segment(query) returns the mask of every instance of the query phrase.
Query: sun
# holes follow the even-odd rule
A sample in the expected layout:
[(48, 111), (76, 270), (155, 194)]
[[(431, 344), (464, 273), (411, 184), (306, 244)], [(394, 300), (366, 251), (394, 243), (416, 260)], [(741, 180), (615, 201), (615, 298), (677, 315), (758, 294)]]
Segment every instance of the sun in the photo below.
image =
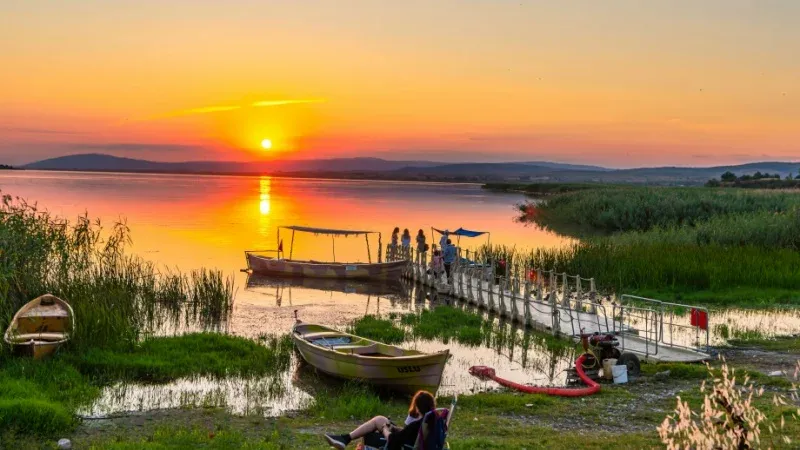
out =
[(264, 150), (268, 150), (272, 148), (272, 141), (269, 139), (263, 139), (261, 142), (261, 146)]

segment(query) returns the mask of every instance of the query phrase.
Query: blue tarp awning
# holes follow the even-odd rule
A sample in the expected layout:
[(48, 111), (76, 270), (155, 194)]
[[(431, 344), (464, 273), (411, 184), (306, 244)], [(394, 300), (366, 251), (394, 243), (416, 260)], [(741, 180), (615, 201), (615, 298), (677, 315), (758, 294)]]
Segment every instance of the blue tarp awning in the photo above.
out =
[(455, 236), (474, 237), (480, 236), (489, 232), (477, 231), (467, 230), (463, 228), (459, 227), (458, 229), (452, 232), (448, 230), (438, 230), (440, 229), (433, 228), (433, 230), (443, 235), (446, 231), (451, 235)]

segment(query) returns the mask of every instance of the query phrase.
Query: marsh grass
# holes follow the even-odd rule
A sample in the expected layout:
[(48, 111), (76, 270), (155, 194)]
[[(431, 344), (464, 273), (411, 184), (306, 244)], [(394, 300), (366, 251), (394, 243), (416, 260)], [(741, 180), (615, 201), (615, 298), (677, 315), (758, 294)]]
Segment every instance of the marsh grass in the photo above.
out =
[(609, 233), (633, 231), (646, 231), (656, 228), (668, 229), (678, 226), (693, 226), (721, 216), (756, 213), (787, 213), (800, 207), (800, 197), (793, 193), (773, 191), (753, 191), (674, 187), (605, 187), (564, 193), (548, 199), (545, 203), (535, 206), (536, 212), (533, 216), (538, 224), (557, 231), (560, 225), (577, 225), (593, 232)]
[(366, 315), (354, 321), (348, 328), (348, 333), (389, 344), (399, 344), (405, 341), (406, 337), (406, 332), (395, 324), (394, 320), (388, 319), (382, 319), (372, 315)]
[(105, 442), (92, 446), (92, 450), (160, 450), (164, 449), (185, 450), (203, 449), (216, 450), (240, 449), (257, 450), (280, 450), (288, 448), (284, 443), (280, 442), (280, 436), (277, 430), (265, 436), (254, 437), (246, 435), (240, 432), (229, 430), (220, 430), (211, 432), (206, 429), (196, 428), (182, 428), (173, 426), (160, 428), (151, 436), (145, 438), (129, 440), (118, 442)]
[(78, 322), (69, 345), (73, 349), (129, 347), (170, 320), (175, 321), (179, 311), (187, 322), (215, 323), (226, 319), (233, 302), (233, 277), (224, 277), (220, 271), (202, 269), (185, 274), (175, 271), (159, 271), (153, 263), (125, 253), (125, 249), (131, 242), (129, 229), (123, 221), (105, 230), (99, 221), (92, 221), (85, 215), (72, 222), (51, 215), (20, 199), (4, 194), (0, 208), (0, 320), (0, 328), (5, 329), (18, 308), (36, 296), (51, 293), (68, 301), (73, 308)]
[(442, 305), (429, 310), (423, 310), (418, 314), (403, 314), (399, 319), (401, 324), (407, 326), (407, 334), (409, 339), (417, 339), (440, 340), (445, 343), (453, 341), (470, 346), (484, 346), (498, 350), (520, 348), (526, 350), (532, 347), (537, 347), (545, 351), (558, 355), (562, 355), (574, 348), (575, 344), (570, 340), (558, 338), (551, 335), (533, 330), (522, 330), (510, 323), (498, 320), (490, 316), (484, 316), (467, 311), (457, 307)]
[(313, 399), (301, 413), (306, 416), (328, 420), (350, 420), (354, 419), (365, 420), (378, 415), (388, 416), (394, 418), (396, 422), (405, 418), (405, 414), (400, 418), (401, 405), (409, 400), (405, 397), (398, 397), (384, 393), (379, 393), (369, 385), (355, 381), (348, 381), (340, 383), (315, 383), (313, 387)]
[(294, 345), (288, 335), (265, 338), (263, 345), (249, 339), (212, 333), (193, 333), (174, 337), (159, 337), (146, 339), (127, 352), (112, 351), (107, 349), (91, 349), (70, 359), (82, 373), (96, 380), (131, 380), (156, 383), (167, 382), (189, 376), (206, 376), (222, 378), (229, 376), (245, 377), (259, 374), (278, 373), (288, 370)]
[[(34, 360), (5, 356), (0, 359), (0, 429), (11, 430), (23, 435), (30, 434), (49, 436), (71, 429), (76, 423), (74, 411), (80, 407), (90, 405), (100, 394), (101, 387), (120, 381), (149, 382), (164, 382), (199, 376), (215, 377), (219, 378), (233, 376), (249, 379), (259, 376), (281, 373), (289, 369), (293, 345), (288, 335), (263, 337), (260, 344), (248, 339), (211, 333), (196, 333), (175, 337), (149, 338), (127, 351), (102, 348), (88, 349), (79, 353), (66, 353), (47, 360)], [(269, 391), (282, 386), (255, 386)]]

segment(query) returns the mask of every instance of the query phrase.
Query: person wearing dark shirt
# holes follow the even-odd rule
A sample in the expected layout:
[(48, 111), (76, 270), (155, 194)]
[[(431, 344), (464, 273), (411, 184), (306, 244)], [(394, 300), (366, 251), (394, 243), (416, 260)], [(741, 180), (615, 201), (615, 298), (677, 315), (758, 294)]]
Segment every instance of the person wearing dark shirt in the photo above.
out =
[(450, 239), (446, 240), (446, 245), (443, 250), (443, 254), (444, 266), (448, 281), (449, 283), (451, 276), (451, 271), (452, 265), (455, 261), (457, 256), (457, 247), (453, 245)]
[(366, 444), (370, 445), (376, 441), (383, 441), (388, 442), (387, 450), (402, 450), (404, 445), (414, 446), (416, 442), (423, 418), (425, 414), (436, 409), (435, 399), (432, 394), (426, 391), (418, 391), (413, 398), (409, 410), (409, 416), (406, 420), (406, 426), (400, 427), (394, 424), (387, 418), (383, 416), (376, 416), (363, 424), (348, 434), (338, 435), (326, 433), (324, 438), (328, 444), (339, 450), (344, 450), (349, 443), (360, 438), (364, 438)]

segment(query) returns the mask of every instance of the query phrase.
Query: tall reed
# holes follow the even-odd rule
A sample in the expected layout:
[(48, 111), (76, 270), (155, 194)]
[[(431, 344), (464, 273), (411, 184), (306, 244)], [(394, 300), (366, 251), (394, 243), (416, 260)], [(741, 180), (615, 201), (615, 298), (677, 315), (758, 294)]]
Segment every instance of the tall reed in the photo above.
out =
[(800, 208), (800, 197), (794, 193), (777, 191), (725, 190), (704, 188), (628, 187), (599, 187), (595, 189), (570, 192), (555, 196), (538, 205), (520, 205), (521, 210), (539, 225), (557, 231), (564, 228), (578, 227), (589, 233), (609, 233), (631, 231), (646, 231), (657, 227), (666, 228), (687, 225), (692, 226), (719, 216), (761, 212), (784, 213)]
[(126, 254), (125, 249), (131, 242), (129, 230), (124, 222), (115, 223), (107, 230), (97, 221), (91, 221), (86, 214), (73, 222), (52, 215), (21, 199), (3, 195), (0, 207), (0, 328), (5, 329), (16, 310), (29, 300), (45, 293), (51, 293), (68, 301), (74, 309), (77, 324), (70, 344), (77, 348), (131, 346), (145, 334), (155, 331), (167, 321), (181, 313), (189, 320), (219, 321), (225, 319), (232, 306), (233, 298), (233, 280), (216, 270), (202, 270), (184, 274), (173, 271), (159, 271), (155, 265), (139, 257)]

